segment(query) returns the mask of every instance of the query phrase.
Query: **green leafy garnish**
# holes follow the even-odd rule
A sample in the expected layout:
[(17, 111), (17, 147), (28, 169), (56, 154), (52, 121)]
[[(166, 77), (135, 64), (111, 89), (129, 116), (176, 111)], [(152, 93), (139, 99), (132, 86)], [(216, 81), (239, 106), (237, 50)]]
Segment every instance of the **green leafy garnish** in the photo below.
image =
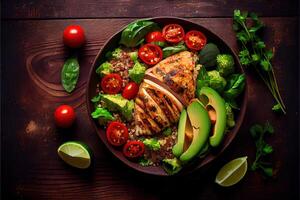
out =
[(113, 72), (112, 68), (110, 67), (112, 67), (111, 63), (107, 62), (102, 63), (96, 70), (96, 73), (100, 75), (102, 77), (109, 74)]
[(91, 102), (96, 103), (98, 103), (101, 99), (101, 94), (100, 93), (98, 94), (91, 99)]
[(234, 114), (230, 105), (228, 105), (230, 104), (226, 102), (225, 104), (226, 112), (227, 119), (226, 124), (227, 122), (227, 127), (232, 128), (235, 126)]
[(97, 107), (94, 112), (91, 113), (92, 118), (97, 119), (98, 119), (98, 120), (100, 124), (100, 125), (104, 125), (105, 124), (109, 121), (112, 121), (116, 119), (112, 116), (112, 115), (107, 109), (99, 107)]
[(120, 43), (121, 44), (125, 45), (127, 47), (135, 47), (142, 43), (144, 39), (144, 37), (148, 32), (159, 29), (158, 25), (155, 23), (151, 21), (147, 20), (138, 20), (129, 24), (122, 32)]
[(168, 174), (172, 175), (178, 173), (182, 168), (180, 161), (176, 158), (172, 158), (174, 159), (163, 159), (163, 165), (162, 165), (164, 169)]
[(252, 164), (250, 169), (253, 171), (260, 169), (264, 172), (265, 175), (270, 177), (273, 176), (273, 170), (270, 163), (268, 163), (264, 162), (265, 157), (273, 152), (273, 147), (265, 142), (264, 138), (266, 134), (272, 135), (274, 133), (274, 129), (272, 125), (268, 122), (267, 121), (265, 125), (256, 124), (251, 127), (250, 130), (251, 135), (255, 141), (256, 149), (256, 156), (254, 161)]
[(160, 149), (160, 145), (159, 141), (155, 138), (147, 138), (143, 140), (143, 142), (145, 145), (147, 147), (152, 150), (156, 151)]
[(145, 159), (143, 156), (139, 161), (139, 163), (140, 165), (146, 167), (144, 166), (148, 166), (152, 163), (151, 162), (149, 159)]
[(132, 68), (128, 70), (130, 79), (137, 83), (138, 84), (140, 84), (143, 79), (144, 75), (145, 75), (146, 67), (142, 64), (137, 61), (136, 61), (133, 67), (134, 68)]
[(79, 71), (80, 67), (78, 61), (76, 57), (71, 57), (66, 60), (63, 66), (61, 73), (61, 80), (63, 88), (69, 93), (70, 93), (75, 89), (78, 79), (79, 75)]
[[(255, 70), (266, 85), (273, 96), (278, 106), (277, 106), (271, 110), (277, 111), (280, 109), (282, 113), (286, 114), (286, 108), (280, 94), (277, 82), (274, 71), (272, 66), (271, 61), (274, 55), (272, 50), (267, 49), (265, 44), (261, 37), (258, 34), (259, 30), (261, 30), (264, 26), (263, 22), (258, 18), (257, 14), (254, 13), (242, 12), (239, 10), (234, 10), (233, 23), (233, 29), (236, 33), (236, 37), (240, 45), (240, 49), (239, 56), (241, 64), (247, 67), (252, 68)], [(248, 16), (251, 19), (252, 23), (247, 23)]]
[(183, 44), (179, 44), (175, 46), (170, 46), (163, 48), (163, 58), (165, 58), (177, 53), (181, 52), (182, 51), (187, 50), (186, 46)]
[(244, 74), (232, 74), (227, 80), (227, 82), (224, 93), (224, 97), (229, 99), (233, 99), (240, 95), (244, 89), (246, 80), (246, 78)]

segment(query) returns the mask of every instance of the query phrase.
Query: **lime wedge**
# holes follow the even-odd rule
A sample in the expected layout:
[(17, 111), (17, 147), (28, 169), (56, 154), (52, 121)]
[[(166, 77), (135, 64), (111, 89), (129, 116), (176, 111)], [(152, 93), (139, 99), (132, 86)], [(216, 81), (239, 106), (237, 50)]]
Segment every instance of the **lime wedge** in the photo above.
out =
[(233, 160), (224, 165), (219, 171), (216, 177), (215, 182), (221, 186), (226, 187), (231, 186), (237, 183), (243, 178), (247, 171), (247, 156), (243, 157), (241, 157)]
[(64, 143), (58, 148), (57, 152), (60, 158), (68, 164), (74, 167), (82, 169), (85, 169), (89, 167), (91, 163), (91, 158), (88, 146), (87, 145), (80, 142), (74, 141), (71, 141)]

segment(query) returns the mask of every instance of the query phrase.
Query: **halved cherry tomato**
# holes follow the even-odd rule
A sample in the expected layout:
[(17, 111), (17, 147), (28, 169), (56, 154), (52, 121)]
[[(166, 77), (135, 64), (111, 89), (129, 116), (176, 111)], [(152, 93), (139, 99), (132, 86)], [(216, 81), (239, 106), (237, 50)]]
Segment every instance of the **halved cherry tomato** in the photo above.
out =
[(85, 42), (85, 36), (84, 31), (81, 26), (77, 25), (71, 25), (66, 27), (63, 33), (63, 42), (68, 46), (72, 48), (77, 48), (82, 46)]
[(120, 122), (115, 121), (110, 123), (106, 131), (106, 136), (109, 143), (114, 146), (120, 146), (126, 143), (128, 139), (129, 136), (127, 127), (122, 123)]
[(139, 85), (137, 83), (133, 82), (129, 82), (125, 87), (123, 90), (122, 95), (125, 98), (130, 100), (131, 99), (135, 98), (137, 94), (139, 89)]
[(184, 29), (178, 24), (169, 24), (164, 27), (162, 33), (163, 31), (163, 36), (165, 40), (171, 43), (177, 43), (183, 40), (185, 35)]
[(130, 141), (126, 143), (123, 149), (123, 153), (127, 158), (132, 159), (138, 158), (142, 156), (144, 154), (145, 148), (144, 143), (140, 141)]
[(200, 50), (206, 45), (207, 39), (203, 33), (199, 31), (193, 30), (187, 33), (185, 37), (185, 43), (189, 49), (196, 50), (196, 51)]
[(154, 65), (158, 63), (158, 62), (162, 60), (163, 54), (163, 53), (160, 47), (156, 45), (152, 44), (146, 44), (139, 48), (138, 54), (139, 58), (145, 63), (149, 65)]
[(111, 73), (113, 74), (109, 74), (103, 77), (101, 81), (101, 87), (104, 92), (104, 93), (111, 94), (116, 94), (121, 90), (122, 84), (122, 79), (120, 75), (119, 74)]
[(57, 107), (54, 113), (54, 117), (56, 125), (59, 127), (66, 128), (70, 127), (74, 123), (76, 115), (75, 117), (75, 113), (74, 110), (71, 106), (67, 105), (62, 105), (58, 107)]
[(153, 31), (155, 32), (151, 32), (146, 35), (146, 41), (147, 43), (158, 42), (165, 42), (165, 40), (161, 32), (159, 31)]

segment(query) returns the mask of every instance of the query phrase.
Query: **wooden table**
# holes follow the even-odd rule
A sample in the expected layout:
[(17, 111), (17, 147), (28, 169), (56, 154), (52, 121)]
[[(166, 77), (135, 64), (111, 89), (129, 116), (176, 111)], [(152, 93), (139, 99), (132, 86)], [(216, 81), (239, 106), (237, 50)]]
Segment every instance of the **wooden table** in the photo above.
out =
[[(257, 0), (248, 1), (226, 0), (221, 1), (213, 0), (198, 1), (194, 0), (179, 1), (175, 0), (151, 1), (130, 0), (126, 1), (105, 0), (101, 1), (91, 0), (80, 1), (62, 0), (42, 1), (6, 0), (2, 2), (1, 41), (1, 117), (2, 195), (3, 199), (171, 199), (179, 198), (186, 199), (299, 199), (299, 154), (298, 149), (299, 133), (299, 68), (298, 45), (299, 41), (298, 22), (299, 14), (297, 0), (279, 0), (275, 1)], [(206, 27), (220, 36), (237, 51), (237, 46), (232, 27), (232, 15), (235, 8), (244, 9), (257, 12), (266, 24), (265, 39), (270, 47), (275, 46), (276, 54), (273, 62), (282, 95), (287, 107), (288, 114), (284, 117), (270, 112), (274, 101), (267, 89), (256, 75), (248, 71), (249, 101), (244, 122), (235, 140), (219, 159), (215, 160), (209, 168), (187, 177), (177, 178), (165, 178), (153, 177), (141, 174), (128, 168), (108, 152), (89, 123), (85, 100), (86, 83), (91, 65), (98, 51), (106, 40), (116, 31), (136, 18), (165, 15), (183, 17)], [(275, 180), (266, 180), (258, 172), (249, 172), (239, 184), (229, 188), (221, 188), (214, 183), (215, 174), (225, 163), (234, 158), (247, 155), (249, 163), (254, 160), (255, 146), (249, 134), (249, 127), (254, 123), (265, 123), (268, 119), (275, 127), (275, 135), (267, 139), (276, 149), (271, 159), (277, 172)], [(87, 36), (87, 43), (82, 52), (80, 60), (81, 72), (77, 90), (71, 95), (63, 92), (60, 83), (60, 71), (64, 60), (68, 53), (61, 41), (63, 28), (70, 24), (79, 24), (85, 28)], [(67, 140), (80, 140), (87, 143), (94, 151), (94, 163), (90, 169), (83, 171), (69, 167), (58, 158), (56, 151), (59, 145)], [(77, 121), (73, 129), (65, 131), (58, 130), (53, 123), (53, 110), (62, 103), (76, 107)]]

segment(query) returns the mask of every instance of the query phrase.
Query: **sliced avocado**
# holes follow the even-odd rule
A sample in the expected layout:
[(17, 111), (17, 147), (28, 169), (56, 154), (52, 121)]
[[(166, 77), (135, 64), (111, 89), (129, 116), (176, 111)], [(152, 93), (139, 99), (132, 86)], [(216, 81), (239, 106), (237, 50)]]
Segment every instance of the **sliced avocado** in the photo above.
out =
[(216, 116), (216, 120), (213, 131), (213, 135), (209, 138), (210, 146), (214, 147), (218, 146), (221, 142), (223, 138), (226, 127), (226, 111), (225, 102), (223, 98), (213, 89), (209, 87), (202, 87), (199, 93), (200, 94), (199, 98), (206, 107), (207, 109), (211, 109), (211, 107), (215, 110)]
[(130, 101), (126, 99), (119, 94), (112, 95), (110, 94), (103, 94), (102, 96), (101, 94), (101, 99), (105, 104), (105, 106), (109, 111), (114, 112), (120, 112), (124, 118), (128, 121), (132, 119), (132, 112), (134, 107), (134, 103), (132, 100)]
[(177, 142), (173, 147), (172, 151), (175, 156), (178, 157), (183, 153), (184, 145), (185, 133), (187, 118), (187, 113), (185, 109), (183, 109), (180, 116), (178, 128)]
[(199, 102), (196, 101), (192, 103), (187, 107), (187, 112), (192, 128), (193, 134), (193, 138), (190, 145), (186, 151), (180, 156), (180, 160), (183, 162), (187, 162), (193, 158), (195, 156), (196, 156), (206, 143), (207, 140), (209, 136), (210, 128), (211, 125), (209, 117), (207, 112), (205, 109)]
[[(205, 109), (198, 101), (194, 101), (187, 107), (187, 111), (183, 110), (181, 114), (179, 123), (178, 132), (178, 137), (177, 144), (173, 148), (173, 154), (180, 159), (183, 163), (187, 162), (197, 155), (206, 143), (209, 136), (210, 128), (210, 120), (207, 112)], [(186, 145), (189, 143), (189, 146)]]

